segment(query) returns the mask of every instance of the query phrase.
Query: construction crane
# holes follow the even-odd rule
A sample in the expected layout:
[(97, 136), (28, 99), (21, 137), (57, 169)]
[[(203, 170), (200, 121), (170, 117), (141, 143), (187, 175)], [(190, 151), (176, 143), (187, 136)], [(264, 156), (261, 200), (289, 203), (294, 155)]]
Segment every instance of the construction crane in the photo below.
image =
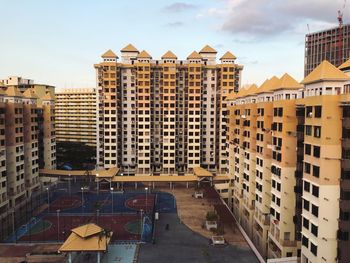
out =
[(343, 54), (343, 12), (345, 8), (346, 4), (346, 0), (344, 0), (344, 4), (343, 5), (342, 10), (338, 10), (338, 17), (337, 17), (339, 25), (338, 30), (338, 57), (337, 66), (341, 65), (342, 64)]

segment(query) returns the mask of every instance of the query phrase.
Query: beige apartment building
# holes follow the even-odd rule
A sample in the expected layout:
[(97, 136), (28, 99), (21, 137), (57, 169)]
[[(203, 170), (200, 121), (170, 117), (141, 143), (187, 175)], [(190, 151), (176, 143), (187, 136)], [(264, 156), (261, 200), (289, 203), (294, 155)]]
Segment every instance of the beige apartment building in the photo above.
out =
[(39, 197), (42, 187), (39, 177), (39, 168), (55, 168), (56, 164), (55, 147), (54, 108), (54, 99), (49, 92), (40, 98), (41, 103), (38, 103), (39, 97), (35, 89), (28, 88), (22, 93), (16, 85), (0, 83), (0, 172), (1, 176), (0, 181), (0, 217), (1, 221), (0, 234), (1, 238), (5, 237), (13, 230), (8, 226), (12, 224), (12, 218), (16, 218), (18, 222), (25, 218), (28, 201), (32, 196)]
[(309, 74), (300, 84), (287, 74), (279, 78), (273, 77), (267, 80), (259, 87), (252, 85), (243, 89), (227, 98), (229, 114), (228, 144), (229, 160), (229, 175), (232, 181), (228, 201), (237, 219), (264, 258), (276, 258), (297, 256), (304, 262), (347, 262), (349, 255), (350, 212), (349, 157), (350, 69), (350, 60), (337, 68), (325, 60)]
[(96, 147), (96, 118), (97, 114), (96, 99), (96, 90), (93, 88), (80, 88), (75, 89), (65, 89), (57, 90), (55, 96), (55, 108), (56, 130), (56, 138), (57, 142), (80, 142), (90, 146)]
[(146, 51), (139, 52), (133, 45), (129, 44), (121, 50), (121, 60), (111, 49), (102, 55), (102, 61), (95, 65), (97, 80), (98, 119), (97, 144), (97, 158), (99, 166), (107, 168), (115, 166), (122, 167), (127, 174), (183, 174), (192, 171), (193, 167), (201, 166), (215, 173), (226, 173), (228, 165), (228, 159), (226, 149), (226, 96), (239, 91), (242, 67), (234, 62), (236, 58), (232, 53), (228, 52), (220, 58), (220, 63), (216, 62), (217, 52), (212, 47), (206, 46), (198, 52), (194, 51), (184, 60), (179, 60), (173, 52), (168, 51), (158, 60), (153, 59)]

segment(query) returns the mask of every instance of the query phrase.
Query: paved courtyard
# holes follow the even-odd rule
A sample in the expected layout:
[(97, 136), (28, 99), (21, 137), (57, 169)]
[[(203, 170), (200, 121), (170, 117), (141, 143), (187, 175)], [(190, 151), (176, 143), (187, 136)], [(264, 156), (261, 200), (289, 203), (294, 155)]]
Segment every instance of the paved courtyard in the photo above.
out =
[[(144, 244), (140, 246), (138, 262), (143, 263), (165, 262), (170, 263), (235, 263), (253, 263), (258, 262), (253, 252), (249, 248), (229, 245), (223, 246), (222, 247), (209, 245), (209, 239), (208, 239), (193, 231), (181, 222), (176, 214), (173, 213), (161, 214), (156, 227), (156, 244)], [(169, 230), (166, 230), (166, 225), (169, 224)]]
[[(182, 222), (195, 232), (199, 233), (205, 237), (210, 238), (214, 234), (210, 231), (209, 231), (202, 227), (205, 221), (206, 213), (209, 211), (214, 211), (214, 205), (222, 202), (216, 198), (209, 197), (204, 194), (204, 199), (197, 199), (192, 196), (195, 192), (194, 188), (186, 188), (185, 185), (177, 184), (175, 189), (171, 190), (165, 187), (161, 188), (162, 191), (167, 191), (172, 194), (176, 197), (176, 201), (177, 211), (180, 218)], [(224, 230), (225, 232), (224, 237), (226, 241), (232, 245), (236, 245), (242, 247), (249, 247), (246, 241), (233, 220), (230, 220), (230, 224), (225, 224)]]

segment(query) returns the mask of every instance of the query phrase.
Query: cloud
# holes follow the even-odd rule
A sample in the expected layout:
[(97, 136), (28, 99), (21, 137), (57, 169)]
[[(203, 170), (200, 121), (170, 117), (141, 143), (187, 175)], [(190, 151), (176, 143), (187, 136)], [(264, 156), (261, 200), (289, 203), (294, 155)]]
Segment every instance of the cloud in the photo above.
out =
[(184, 25), (184, 23), (180, 21), (175, 21), (177, 22), (171, 22), (166, 24), (166, 26), (171, 27), (180, 27)]
[(170, 5), (164, 7), (164, 10), (168, 12), (175, 13), (181, 12), (193, 9), (196, 7), (195, 5), (182, 2), (177, 2)]
[(249, 64), (254, 65), (258, 64), (260, 62), (257, 60), (250, 60), (248, 57), (244, 56), (239, 56), (241, 57), (237, 57), (237, 58), (240, 62), (241, 63), (245, 65)]
[(219, 49), (224, 47), (224, 45), (220, 43), (217, 44), (216, 45), (215, 43), (214, 48)]
[[(337, 10), (342, 8), (344, 0), (295, 0), (291, 1), (271, 0), (224, 0), (222, 6), (208, 9), (203, 14), (203, 10), (197, 17), (203, 18), (206, 15), (212, 17), (219, 18), (221, 22), (220, 29), (233, 34), (238, 34), (260, 39), (261, 38), (271, 37), (289, 32), (298, 33), (307, 33), (307, 23), (312, 30), (313, 25), (337, 25)], [(344, 15), (350, 12), (349, 4), (344, 11)]]

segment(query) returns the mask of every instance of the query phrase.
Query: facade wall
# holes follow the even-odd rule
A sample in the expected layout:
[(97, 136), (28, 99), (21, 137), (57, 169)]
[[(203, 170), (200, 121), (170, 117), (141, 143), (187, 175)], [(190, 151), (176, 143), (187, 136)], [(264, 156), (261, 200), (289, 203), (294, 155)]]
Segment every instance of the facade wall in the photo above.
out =
[[(9, 225), (12, 221), (11, 213), (13, 213), (16, 221), (23, 223), (25, 213), (32, 196), (36, 200), (40, 193), (42, 188), (41, 182), (39, 176), (39, 159), (43, 154), (44, 145), (39, 142), (44, 140), (44, 127), (49, 126), (54, 128), (54, 118), (43, 118), (41, 112), (43, 112), (43, 105), (38, 103), (39, 99), (35, 93), (34, 89), (29, 88), (22, 93), (18, 86), (5, 86), (0, 89), (0, 189), (0, 215), (3, 225), (0, 226), (0, 235), (2, 239), (10, 233)], [(51, 142), (46, 146), (51, 152), (51, 166), (41, 166), (47, 168), (54, 167), (55, 153), (55, 147), (52, 147), (55, 134), (51, 132)], [(51, 112), (54, 110), (53, 105), (53, 100), (49, 99), (51, 95), (41, 98), (52, 103), (51, 108)]]
[[(249, 89), (228, 99), (229, 119), (228, 141), (229, 145), (229, 175), (233, 182), (229, 190), (232, 194), (231, 206), (234, 214), (261, 254), (266, 258), (299, 257), (301, 262), (346, 262), (348, 258), (350, 207), (349, 167), (348, 162), (350, 155), (348, 140), (350, 136), (349, 121), (350, 111), (349, 82), (341, 71), (331, 66), (325, 66), (323, 74), (333, 74), (331, 80), (321, 79), (313, 81), (302, 86), (295, 82), (295, 88), (291, 89), (274, 86), (271, 79), (268, 88), (265, 84), (249, 93)], [(252, 203), (254, 211), (253, 220), (250, 222), (249, 197), (250, 188), (256, 200)], [(277, 85), (285, 85), (287, 80), (282, 77)], [(254, 176), (254, 186), (249, 185), (250, 175)], [(248, 166), (256, 171), (249, 174)], [(255, 143), (256, 148), (249, 150), (250, 146)]]
[(324, 60), (327, 60), (337, 67), (339, 66), (350, 58), (350, 25), (344, 25), (341, 30), (337, 27), (331, 29), (313, 33), (306, 35), (305, 40), (305, 64), (304, 75), (306, 76)]
[(217, 173), (226, 173), (228, 165), (228, 159), (226, 149), (226, 106), (225, 99), (227, 95), (238, 90), (240, 72), (243, 67), (232, 62), (217, 64), (215, 60), (217, 54), (201, 52), (201, 58), (182, 60), (173, 57), (156, 60), (150, 58), (139, 58), (139, 51), (122, 50), (122, 63), (118, 62), (116, 56), (104, 57), (102, 62), (95, 65), (97, 73), (98, 84), (97, 91), (99, 117), (98, 130), (98, 166), (103, 167), (120, 166), (126, 174), (182, 174), (192, 171), (193, 167), (201, 166)]
[(56, 137), (58, 142), (81, 142), (91, 146), (96, 146), (96, 89), (66, 89), (57, 92), (55, 99)]

